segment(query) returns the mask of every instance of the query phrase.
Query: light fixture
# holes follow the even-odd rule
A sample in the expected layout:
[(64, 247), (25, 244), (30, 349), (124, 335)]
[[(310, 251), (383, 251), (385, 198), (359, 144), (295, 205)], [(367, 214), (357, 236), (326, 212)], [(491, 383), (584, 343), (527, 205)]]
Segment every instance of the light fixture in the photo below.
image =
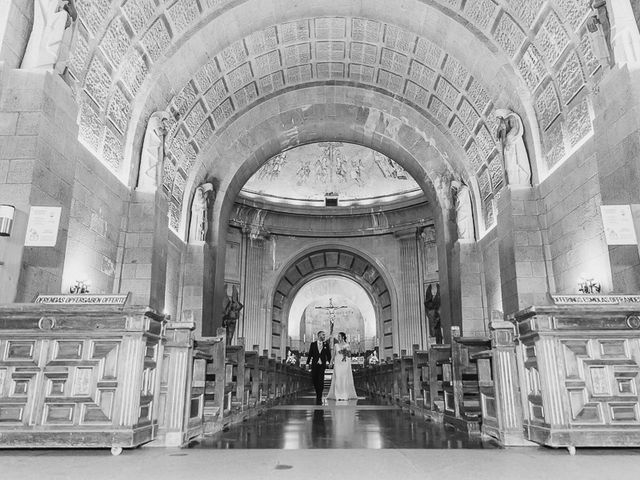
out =
[(10, 236), (15, 213), (15, 207), (11, 205), (0, 205), (0, 236)]

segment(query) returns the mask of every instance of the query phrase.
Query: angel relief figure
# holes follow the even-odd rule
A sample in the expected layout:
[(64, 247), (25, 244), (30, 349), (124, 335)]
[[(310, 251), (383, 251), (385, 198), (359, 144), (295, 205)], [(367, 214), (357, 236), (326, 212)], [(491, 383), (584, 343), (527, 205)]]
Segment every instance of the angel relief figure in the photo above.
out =
[(507, 179), (508, 185), (531, 186), (531, 170), (528, 156), (523, 139), (524, 129), (522, 121), (519, 115), (507, 109), (496, 109), (495, 114), (499, 121), (499, 125), (497, 133), (497, 138), (501, 143), (502, 149), (503, 163)]
[(307, 182), (309, 179), (311, 172), (310, 162), (308, 161), (304, 161), (300, 167), (297, 172), (297, 185), (301, 185)]
[(162, 181), (165, 158), (165, 141), (168, 130), (169, 118), (169, 114), (165, 111), (158, 111), (151, 114), (147, 126), (145, 133), (140, 160), (137, 189), (141, 191), (154, 192), (156, 188), (162, 186)]
[(64, 68), (73, 36), (73, 25), (78, 16), (74, 0), (34, 0), (34, 17), (32, 29), (24, 56), (21, 65), (22, 69), (57, 69), (61, 74)]

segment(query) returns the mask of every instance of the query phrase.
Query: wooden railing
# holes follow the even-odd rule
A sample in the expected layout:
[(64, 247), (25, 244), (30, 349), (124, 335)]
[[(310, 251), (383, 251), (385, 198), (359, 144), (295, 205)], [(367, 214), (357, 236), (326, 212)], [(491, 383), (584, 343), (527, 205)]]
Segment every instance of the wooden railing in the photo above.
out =
[(142, 307), (67, 305), (12, 304), (0, 307), (0, 448), (79, 447), (111, 448), (114, 454), (149, 442), (161, 446), (181, 446), (206, 433), (216, 431), (310, 387), (309, 373), (298, 367), (289, 365), (239, 346), (225, 346), (224, 330), (215, 337), (194, 341), (194, 323), (168, 321)]

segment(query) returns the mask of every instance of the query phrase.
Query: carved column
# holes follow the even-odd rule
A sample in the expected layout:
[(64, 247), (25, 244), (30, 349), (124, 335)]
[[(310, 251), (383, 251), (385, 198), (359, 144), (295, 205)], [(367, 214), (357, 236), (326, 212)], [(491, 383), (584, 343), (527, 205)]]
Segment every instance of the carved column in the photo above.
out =
[(495, 417), (491, 418), (490, 413), (484, 416), (482, 429), (484, 433), (498, 439), (504, 446), (515, 446), (532, 445), (523, 436), (523, 414), (515, 346), (515, 328), (512, 323), (504, 321), (493, 321), (490, 326), (492, 343), (493, 375), (495, 397), (484, 401), (493, 403)]
[(424, 326), (423, 327), (422, 300), (419, 272), (418, 239), (416, 229), (396, 233), (399, 244), (401, 279), (400, 298), (402, 302), (399, 309), (398, 340), (399, 351), (403, 350), (412, 351), (412, 346), (422, 338)]
[(243, 293), (244, 314), (238, 326), (239, 336), (245, 337), (245, 346), (260, 345), (260, 349), (265, 348), (271, 343), (266, 341), (271, 335), (271, 322), (267, 320), (265, 314), (262, 287), (266, 243), (263, 236), (255, 236), (248, 230), (243, 232), (243, 244), (245, 256), (242, 295)]
[(194, 425), (190, 425), (192, 372), (193, 374), (193, 331), (196, 325), (191, 322), (171, 322), (166, 325), (166, 337), (167, 341), (165, 345), (161, 372), (159, 401), (160, 405), (158, 438), (156, 442), (164, 446), (182, 446), (189, 438), (189, 429), (192, 435), (196, 435), (202, 428), (202, 417), (194, 419)]

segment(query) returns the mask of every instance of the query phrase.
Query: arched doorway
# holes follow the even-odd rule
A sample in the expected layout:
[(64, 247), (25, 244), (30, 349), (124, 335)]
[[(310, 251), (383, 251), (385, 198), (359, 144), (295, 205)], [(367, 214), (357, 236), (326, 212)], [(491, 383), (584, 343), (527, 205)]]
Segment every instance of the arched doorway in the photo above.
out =
[(330, 331), (330, 321), (334, 322), (334, 333), (341, 331), (345, 332), (354, 352), (362, 353), (371, 350), (379, 344), (378, 334), (378, 311), (367, 291), (361, 285), (347, 277), (335, 275), (325, 275), (308, 282), (299, 289), (291, 304), (287, 318), (287, 327), (288, 335), (287, 344), (291, 350), (299, 352), (306, 352), (311, 341), (316, 341), (315, 333), (320, 330)]
[(382, 266), (367, 258), (360, 252), (356, 252), (341, 246), (325, 246), (301, 253), (283, 269), (273, 295), (271, 315), (272, 331), (271, 346), (272, 352), (283, 354), (286, 346), (285, 337), (288, 333), (288, 318), (293, 302), (301, 288), (313, 280), (328, 276), (348, 278), (364, 289), (369, 297), (376, 312), (380, 344), (381, 355), (392, 355), (394, 344), (394, 333), (397, 328), (394, 321), (397, 317), (396, 296), (387, 275)]

